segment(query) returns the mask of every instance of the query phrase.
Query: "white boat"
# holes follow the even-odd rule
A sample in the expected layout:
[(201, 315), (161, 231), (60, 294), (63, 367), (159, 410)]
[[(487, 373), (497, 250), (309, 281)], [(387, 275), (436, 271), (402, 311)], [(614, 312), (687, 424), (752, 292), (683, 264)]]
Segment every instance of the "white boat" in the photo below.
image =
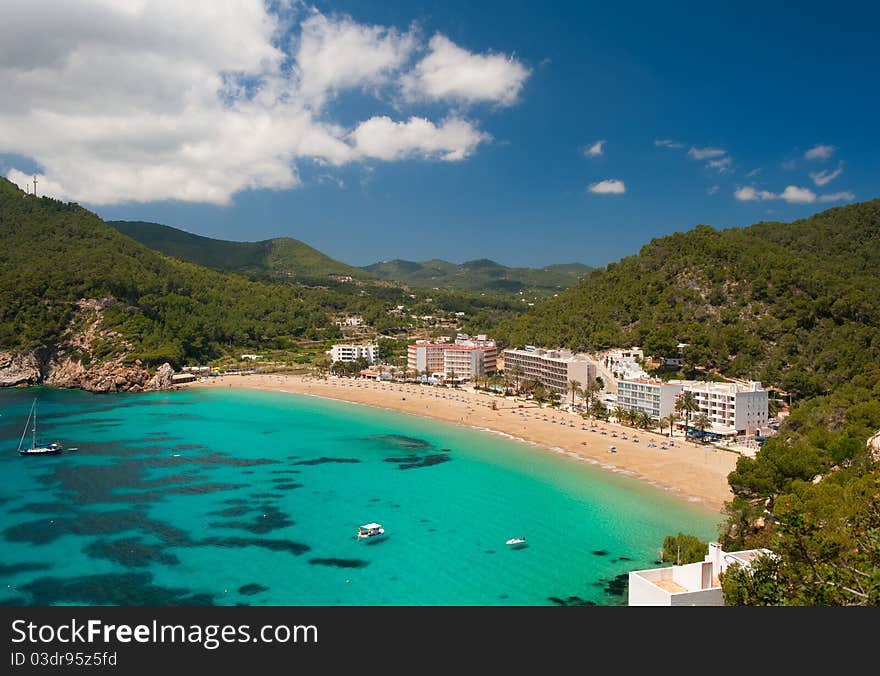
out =
[[(24, 455), (39, 455), (56, 454), (62, 452), (62, 446), (57, 443), (51, 443), (45, 446), (38, 446), (36, 440), (36, 406), (37, 400), (35, 398), (28, 416), (19, 445), (18, 450), (19, 454)], [(29, 449), (23, 447), (24, 441), (28, 428), (31, 423), (32, 439), (32, 443)]]
[(513, 548), (520, 548), (526, 545), (526, 537), (515, 537), (514, 538), (508, 539), (505, 544)]
[(360, 539), (375, 539), (380, 538), (385, 535), (385, 530), (381, 524), (375, 523), (368, 523), (358, 527), (357, 538)]

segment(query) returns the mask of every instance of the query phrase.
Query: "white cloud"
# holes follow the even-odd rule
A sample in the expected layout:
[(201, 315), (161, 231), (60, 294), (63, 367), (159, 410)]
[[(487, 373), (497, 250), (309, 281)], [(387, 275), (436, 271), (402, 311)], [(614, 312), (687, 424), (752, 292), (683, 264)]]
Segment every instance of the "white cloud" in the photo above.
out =
[(327, 95), (346, 88), (362, 88), (387, 83), (394, 73), (404, 65), (416, 45), (413, 34), (403, 34), (393, 28), (358, 24), (349, 17), (330, 18), (318, 12), (314, 12), (302, 24), (296, 56), (296, 63), (300, 78), (300, 93), (307, 99), (320, 104)]
[(372, 118), (360, 124), (351, 134), (355, 150), (363, 157), (385, 160), (396, 160), (413, 157), (437, 158), (448, 161), (462, 160), (472, 153), (479, 144), (490, 139), (489, 135), (477, 130), (468, 122), (459, 118), (450, 118), (438, 126), (424, 118), (412, 117), (406, 122), (395, 122), (386, 116)]
[(709, 195), (713, 195), (719, 192), (721, 186), (715, 185), (711, 186), (707, 189), (707, 194)]
[(735, 198), (740, 201), (750, 201), (776, 199), (778, 196), (771, 192), (763, 190), (757, 190), (753, 187), (749, 186), (745, 186), (737, 189), (734, 193)]
[(708, 147), (701, 148), (691, 147), (687, 154), (692, 158), (698, 160), (721, 157), (726, 154), (726, 151), (720, 148)]
[(843, 162), (840, 162), (836, 170), (832, 171), (824, 170), (820, 172), (810, 172), (810, 177), (816, 185), (821, 187), (827, 185), (843, 173)]
[(589, 191), (598, 194), (624, 194), (626, 190), (624, 182), (617, 179), (606, 179), (593, 184), (589, 186)]
[(604, 151), (604, 146), (607, 140), (599, 140), (584, 149), (584, 154), (588, 157), (595, 157), (603, 155)]
[(847, 191), (823, 195), (818, 195), (807, 188), (789, 185), (779, 194), (764, 190), (758, 190), (751, 186), (740, 187), (735, 191), (734, 195), (737, 200), (744, 201), (771, 200), (780, 199), (792, 204), (810, 204), (815, 202), (852, 201), (855, 197), (853, 193)]
[(758, 175), (761, 173), (762, 169), (760, 167), (752, 170), (745, 175), (750, 178)]
[(679, 149), (684, 147), (684, 144), (670, 139), (659, 139), (654, 141), (655, 147), (665, 147), (675, 149)]
[(707, 166), (716, 170), (720, 174), (729, 173), (732, 162), (732, 160), (728, 155), (717, 159), (711, 160), (707, 163)]
[[(325, 104), (341, 91), (358, 90), (375, 96), (381, 106), (386, 91), (395, 91), (420, 48), (416, 34), (385, 26), (361, 25), (349, 16), (325, 15), (296, 3), (261, 0), (230, 0), (226, 2), (162, 0), (80, 0), (74, 4), (44, 0), (6, 0), (3, 13), (16, 19), (0, 23), (0, 152), (26, 157), (39, 167), (39, 193), (92, 204), (170, 200), (228, 204), (236, 193), (249, 189), (284, 189), (299, 185), (298, 164), (306, 160), (333, 167), (368, 159), (438, 158), (450, 161), (465, 159), (491, 137), (475, 123), (453, 116), (440, 123), (404, 115), (396, 122), (378, 112), (340, 125)], [(472, 55), (438, 35), (428, 57), (461, 52), (482, 77), (450, 83), (449, 98), (513, 103), (528, 72), (520, 63), (499, 55)], [(6, 173), (12, 180), (21, 180), (20, 166)], [(497, 75), (497, 79), (480, 95), (477, 87)]]
[(515, 103), (525, 81), (530, 74), (530, 70), (514, 58), (501, 54), (475, 54), (460, 47), (443, 35), (435, 34), (428, 43), (429, 52), (412, 70), (401, 79), (404, 93), (409, 99), (452, 100), (466, 103), (489, 102), (504, 106)]
[(855, 195), (852, 192), (846, 191), (836, 193), (823, 195), (819, 196), (819, 201), (822, 202), (845, 201), (852, 201), (855, 199)]
[(813, 203), (816, 199), (816, 194), (807, 188), (803, 188), (789, 184), (785, 189), (778, 197), (789, 203)]
[(804, 153), (804, 159), (816, 159), (825, 160), (830, 158), (836, 147), (829, 145), (820, 145), (815, 146)]

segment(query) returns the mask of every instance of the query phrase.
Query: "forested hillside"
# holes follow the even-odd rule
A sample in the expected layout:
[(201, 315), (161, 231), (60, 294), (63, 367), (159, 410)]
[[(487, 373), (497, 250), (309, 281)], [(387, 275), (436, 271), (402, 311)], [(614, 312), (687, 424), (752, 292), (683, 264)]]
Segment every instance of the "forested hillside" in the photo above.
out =
[(507, 267), (486, 258), (458, 264), (436, 259), (423, 262), (417, 262), (395, 259), (367, 266), (363, 269), (382, 278), (416, 286), (446, 288), (503, 293), (531, 292), (543, 296), (547, 296), (571, 286), (591, 268), (579, 263), (549, 265), (542, 268), (521, 268)]
[(317, 337), (332, 324), (326, 312), (345, 305), (345, 299), (337, 294), (295, 286), (256, 282), (237, 275), (221, 273), (160, 255), (109, 227), (94, 214), (74, 204), (27, 195), (5, 179), (0, 179), (0, 350), (50, 350), (61, 342), (76, 314), (78, 299), (113, 297), (103, 312), (102, 329), (118, 335), (118, 340), (107, 340), (96, 349), (98, 358), (126, 349), (123, 343), (130, 343), (130, 359), (153, 363), (214, 356), (221, 344), (262, 344), (312, 332)]
[(829, 392), (880, 361), (880, 199), (832, 209), (793, 223), (764, 222), (748, 227), (718, 231), (704, 224), (686, 232), (652, 240), (638, 254), (593, 271), (567, 291), (505, 326), (501, 333), (508, 342), (592, 349), (640, 344), (648, 354), (674, 357), (677, 343), (688, 343), (684, 358), (689, 365), (702, 365), (731, 376), (753, 377), (782, 388), (796, 397), (809, 397)]
[(255, 276), (290, 278), (295, 281), (325, 281), (331, 275), (352, 277), (356, 279), (374, 279), (372, 275), (359, 268), (347, 265), (333, 259), (301, 241), (291, 238), (277, 238), (255, 242), (240, 242), (221, 240), (200, 236), (157, 223), (134, 221), (108, 221), (109, 225), (150, 248), (170, 256), (208, 267)]

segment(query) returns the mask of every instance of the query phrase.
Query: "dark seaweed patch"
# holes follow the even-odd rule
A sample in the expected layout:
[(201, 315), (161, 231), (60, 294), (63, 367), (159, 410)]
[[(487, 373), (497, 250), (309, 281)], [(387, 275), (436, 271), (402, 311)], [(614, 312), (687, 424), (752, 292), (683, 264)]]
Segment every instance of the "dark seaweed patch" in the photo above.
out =
[(50, 564), (34, 562), (27, 562), (12, 564), (7, 564), (0, 562), (0, 577), (11, 576), (21, 572), (30, 572), (34, 571), (47, 570), (51, 568)]
[(495, 554), (496, 552), (496, 550), (488, 549), (483, 551), (486, 554)]
[(303, 484), (295, 483), (287, 483), (283, 484), (278, 484), (274, 486), (275, 489), (280, 490), (292, 490), (300, 488), (304, 485)]
[(38, 502), (26, 504), (17, 508), (9, 510), (12, 513), (52, 514), (63, 514), (70, 511), (70, 506), (62, 502)]
[(625, 595), (628, 589), (628, 573), (622, 573), (611, 579), (603, 579), (602, 581), (605, 585), (604, 590), (609, 596), (621, 597)]
[(593, 555), (598, 556), (607, 556), (609, 552), (605, 550), (596, 550), (592, 552)]
[(27, 605), (27, 599), (20, 597), (8, 597), (0, 600), (0, 606), (19, 607)]
[(359, 559), (333, 558), (312, 558), (307, 561), (313, 565), (330, 566), (340, 568), (362, 568), (370, 564), (368, 561)]
[(209, 515), (213, 515), (227, 517), (235, 517), (242, 516), (252, 511), (252, 508), (247, 506), (241, 505), (220, 510), (209, 512)]
[(10, 542), (26, 542), (37, 545), (49, 543), (64, 535), (109, 535), (129, 530), (140, 530), (154, 535), (169, 545), (181, 546), (189, 544), (190, 540), (186, 532), (164, 522), (150, 519), (139, 510), (120, 510), (108, 512), (83, 511), (74, 517), (64, 517), (19, 523), (4, 530), (3, 535)]
[(168, 606), (193, 605), (213, 605), (214, 597), (207, 593), (195, 593), (187, 589), (160, 587), (152, 583), (153, 575), (144, 571), (137, 573), (101, 574), (68, 578), (41, 578), (19, 588), (30, 594), (34, 605), (50, 605), (61, 602), (77, 604), (135, 606), (145, 605)]
[(355, 458), (343, 458), (322, 457), (308, 460), (303, 460), (293, 463), (297, 465), (317, 465), (331, 463), (360, 463), (360, 460)]
[(280, 470), (273, 470), (269, 473), (274, 474), (299, 474), (301, 470), (289, 469), (282, 469)]
[(238, 593), (242, 595), (254, 595), (263, 592), (268, 591), (270, 588), (256, 583), (252, 583), (250, 584), (244, 585), (238, 589)]
[(173, 447), (172, 446), (172, 450), (178, 451), (179, 450), (196, 450), (208, 448), (206, 446), (199, 444), (180, 444)]
[(394, 463), (398, 464), (398, 469), (404, 470), (431, 466), (450, 461), (450, 456), (441, 454), (432, 454), (421, 456), (412, 454), (407, 456), (386, 458), (384, 462)]
[(268, 492), (261, 493), (254, 493), (250, 494), (251, 497), (257, 499), (275, 499), (279, 498), (284, 497), (283, 494)]
[(286, 551), (296, 556), (300, 555), (312, 549), (307, 545), (288, 540), (279, 540), (256, 538), (228, 537), (208, 537), (193, 544), (200, 545), (236, 548), (241, 548), (251, 546), (259, 547), (274, 551)]
[(179, 561), (176, 556), (164, 552), (161, 546), (147, 544), (135, 537), (111, 541), (105, 540), (98, 540), (89, 544), (82, 550), (88, 555), (93, 558), (107, 559), (125, 567), (129, 568), (146, 566), (154, 562), (170, 565), (178, 565)]
[(388, 446), (408, 450), (423, 450), (431, 448), (431, 444), (424, 439), (402, 435), (392, 434), (380, 434), (378, 435), (371, 435), (366, 437), (367, 440), (378, 442)]
[(284, 512), (273, 506), (266, 505), (261, 508), (260, 513), (256, 514), (250, 521), (235, 521), (219, 522), (208, 524), (213, 528), (229, 528), (245, 530), (255, 534), (263, 534), (296, 524)]
[(231, 498), (220, 501), (224, 504), (239, 505), (249, 504), (249, 501), (241, 498)]

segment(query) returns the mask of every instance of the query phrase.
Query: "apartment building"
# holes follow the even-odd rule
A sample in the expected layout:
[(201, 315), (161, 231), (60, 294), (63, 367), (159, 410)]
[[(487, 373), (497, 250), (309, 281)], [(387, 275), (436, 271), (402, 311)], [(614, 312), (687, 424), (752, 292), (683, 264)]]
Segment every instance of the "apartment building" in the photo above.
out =
[(674, 412), (676, 400), (684, 387), (680, 384), (666, 383), (658, 379), (642, 377), (631, 379), (621, 379), (617, 381), (617, 394), (616, 405), (626, 409), (635, 409), (641, 412), (647, 413), (658, 420), (669, 415)]
[(549, 350), (537, 348), (533, 346), (526, 346), (521, 349), (505, 349), (502, 354), (506, 372), (510, 373), (516, 369), (520, 371), (522, 379), (537, 379), (547, 387), (564, 396), (568, 393), (569, 382), (575, 380), (584, 385), (596, 379), (596, 366), (586, 355), (576, 354), (568, 350)]
[(448, 378), (454, 377), (458, 381), (470, 381), (476, 376), (483, 376), (496, 372), (497, 350), (495, 341), (482, 334), (472, 338), (466, 334), (458, 334), (454, 343), (432, 343), (428, 341), (419, 341), (407, 347), (407, 367), (410, 372), (440, 374)]
[(680, 382), (684, 390), (692, 392), (699, 408), (699, 412), (706, 414), (713, 425), (707, 431), (724, 436), (744, 435), (753, 436), (756, 430), (768, 426), (768, 408), (769, 398), (768, 391), (763, 389), (760, 381), (749, 381), (745, 383), (726, 382), (677, 381), (670, 382)]
[(353, 362), (360, 358), (366, 359), (369, 364), (376, 364), (379, 360), (379, 349), (377, 345), (334, 344), (329, 352), (332, 361)]

